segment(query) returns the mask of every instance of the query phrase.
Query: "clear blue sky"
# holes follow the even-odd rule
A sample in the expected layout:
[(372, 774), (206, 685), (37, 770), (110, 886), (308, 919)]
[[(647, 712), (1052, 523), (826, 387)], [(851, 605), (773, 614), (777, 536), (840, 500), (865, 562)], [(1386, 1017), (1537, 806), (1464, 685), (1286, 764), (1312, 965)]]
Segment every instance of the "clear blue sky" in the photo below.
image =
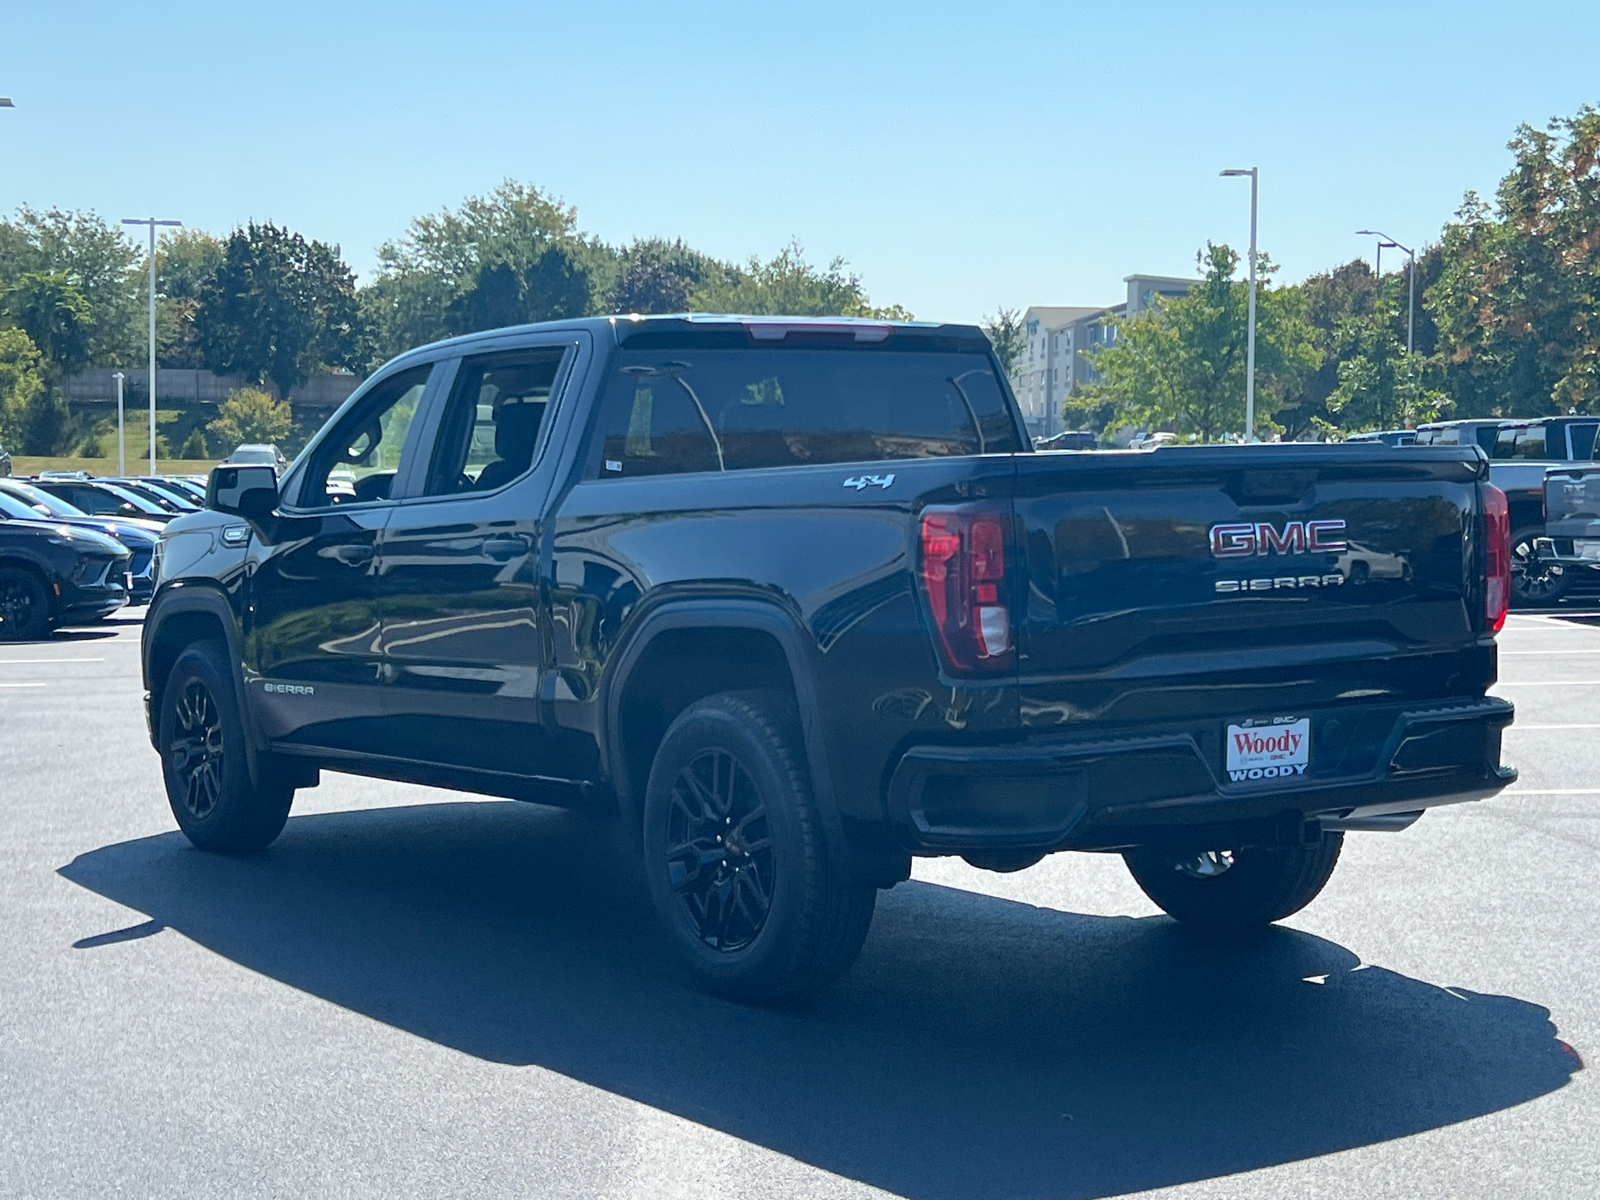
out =
[(74, 4), (0, 0), (0, 87), (19, 107), (0, 111), (0, 212), (24, 204), (95, 209), (108, 218), (156, 214), (220, 233), (251, 218), (274, 220), (340, 246), (359, 274), (372, 271), (375, 247), (420, 213), (454, 205), (508, 177), (535, 183), (577, 206), (583, 229), (611, 241), (674, 235), (721, 257), (769, 256), (797, 236), (817, 262), (842, 255), (879, 302), (901, 302), (925, 318), (972, 320), (1000, 305), (1112, 303), (1127, 273), (1187, 274), (1206, 239), (1247, 242), (1248, 182), (1217, 178), (1222, 166), (1262, 167), (1261, 244), (1294, 280), (1372, 249), (1351, 231), (1372, 226), (1420, 243), (1436, 236), (1469, 187), (1490, 194), (1510, 161), (1503, 145), (1516, 127), (1600, 101), (1600, 4), (1360, 3), (833, 4), (477, 3)]

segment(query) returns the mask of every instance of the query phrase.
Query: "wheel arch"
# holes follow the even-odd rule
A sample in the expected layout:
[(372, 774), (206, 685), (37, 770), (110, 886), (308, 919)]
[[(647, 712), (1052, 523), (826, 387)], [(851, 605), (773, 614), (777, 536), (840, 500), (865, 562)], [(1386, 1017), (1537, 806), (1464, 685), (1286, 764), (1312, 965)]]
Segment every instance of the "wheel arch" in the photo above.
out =
[(157, 748), (157, 719), (166, 682), (182, 651), (199, 641), (216, 640), (225, 645), (239, 710), (247, 729), (246, 754), (252, 785), (258, 784), (258, 747), (247, 701), (237, 620), (230, 603), (217, 587), (188, 583), (158, 593), (147, 614), (142, 639), (142, 659), (152, 745)]
[(619, 809), (630, 836), (637, 837), (642, 825), (644, 783), (662, 736), (673, 719), (695, 700), (725, 691), (759, 688), (785, 691), (793, 700), (800, 723), (813, 794), (825, 826), (830, 851), (841, 864), (851, 861), (834, 795), (810, 655), (810, 645), (796, 617), (774, 603), (749, 599), (688, 598), (661, 604), (640, 618), (619, 650), (602, 695), (601, 767), (616, 793)]

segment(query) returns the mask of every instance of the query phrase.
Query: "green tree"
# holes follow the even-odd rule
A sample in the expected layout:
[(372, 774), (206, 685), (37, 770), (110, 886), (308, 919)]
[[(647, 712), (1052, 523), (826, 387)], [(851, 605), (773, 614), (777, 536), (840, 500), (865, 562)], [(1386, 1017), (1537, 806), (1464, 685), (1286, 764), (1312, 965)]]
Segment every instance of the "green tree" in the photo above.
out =
[(362, 302), (373, 337), (372, 352), (379, 360), (451, 334), (466, 313), (480, 314), (504, 302), (504, 278), (489, 280), (503, 290), (498, 298), (485, 297), (474, 309), (465, 300), (496, 266), (504, 265), (516, 281), (520, 300), (526, 274), (551, 247), (563, 246), (574, 260), (579, 245), (599, 253), (578, 234), (576, 210), (532, 186), (505, 179), (490, 195), (470, 198), (457, 209), (415, 218), (403, 236), (383, 244), (378, 251), (379, 268), (371, 285), (363, 289)]
[(520, 270), (505, 261), (483, 264), (473, 287), (457, 296), (447, 309), (448, 326), (452, 335), (521, 324), (583, 316), (589, 312), (591, 296), (590, 273), (581, 253), (574, 253), (572, 247), (558, 244), (547, 247), (535, 260)]
[[(1244, 428), (1248, 286), (1233, 280), (1240, 256), (1226, 245), (1209, 245), (1197, 258), (1204, 278), (1185, 296), (1157, 301), (1145, 314), (1113, 321), (1113, 341), (1095, 351), (1091, 361), (1102, 378), (1073, 396), (1070, 408), (1087, 410), (1108, 406), (1113, 414), (1106, 429), (1130, 422), (1169, 428), (1205, 443)], [(1320, 362), (1298, 293), (1269, 286), (1275, 267), (1262, 255), (1258, 259), (1255, 416), (1257, 436), (1280, 429), (1271, 417), (1300, 390), (1304, 375)]]
[(288, 401), (279, 402), (262, 389), (246, 387), (232, 392), (219, 408), (217, 417), (206, 426), (222, 446), (231, 449), (246, 443), (278, 444), (286, 440), (293, 425), (292, 407)]
[(191, 460), (204, 460), (212, 457), (202, 429), (196, 426), (190, 433), (182, 444), (179, 454), (180, 458)]
[(57, 377), (78, 371), (88, 362), (93, 338), (93, 318), (90, 305), (64, 272), (31, 272), (23, 275), (4, 295), (4, 314), (11, 322), (26, 332), (40, 352), (49, 371)]
[(23, 206), (12, 220), (0, 222), (0, 292), (8, 291), (28, 275), (62, 275), (88, 306), (83, 359), (96, 365), (124, 367), (144, 363), (142, 255), (119, 227), (107, 225), (97, 214), (53, 209), (42, 212)]
[(163, 235), (157, 245), (157, 282), (158, 300), (157, 323), (158, 360), (163, 366), (195, 369), (206, 367), (194, 321), (206, 291), (225, 262), (226, 248), (222, 241), (203, 231), (180, 229)]
[(669, 241), (657, 238), (636, 241), (619, 255), (619, 271), (612, 302), (605, 306), (615, 312), (649, 314), (689, 312), (691, 297), (697, 289), (728, 276), (729, 268), (719, 261), (689, 247), (680, 240)]
[(15, 328), (0, 328), (0, 444), (17, 449), (21, 448), (24, 417), (34, 396), (44, 389), (44, 381), (40, 369), (40, 355), (32, 341), (23, 330)]
[(22, 452), (29, 455), (50, 456), (64, 453), (76, 436), (76, 425), (65, 401), (55, 389), (46, 386), (33, 394), (23, 411), (20, 443)]
[(1325, 404), (1331, 423), (1346, 432), (1405, 427), (1436, 419), (1450, 402), (1437, 385), (1442, 373), (1437, 359), (1419, 352), (1407, 354), (1404, 338), (1395, 326), (1401, 308), (1394, 294), (1397, 289), (1390, 287), (1377, 299), (1371, 312), (1346, 318), (1339, 326), (1334, 348), (1338, 359), (1336, 388), (1326, 397)]
[(1600, 283), (1600, 110), (1584, 105), (1574, 117), (1553, 119), (1543, 131), (1523, 124), (1509, 143), (1515, 164), (1498, 186), (1494, 210), (1469, 191), (1456, 220), (1444, 228), (1440, 277), (1426, 290), (1427, 305), (1448, 348), (1449, 388), (1464, 414), (1535, 416), (1560, 411), (1600, 411), (1600, 316), (1595, 312)]
[(766, 263), (753, 256), (744, 267), (730, 270), (725, 276), (708, 280), (690, 295), (692, 310), (759, 315), (827, 316), (832, 315), (908, 320), (912, 314), (899, 306), (873, 307), (858, 275), (846, 272), (844, 260), (836, 258), (821, 270), (807, 262), (800, 242), (794, 241)]
[(340, 258), (338, 247), (311, 240), (269, 222), (235, 231), (228, 240), (221, 265), (204, 289), (194, 322), (199, 345), (208, 367), (221, 373), (239, 372), (257, 383), (272, 382), (286, 399), (295, 385), (323, 367), (361, 367), (363, 339), (352, 271)]
[(1026, 346), (1026, 331), (1019, 310), (1000, 308), (991, 316), (983, 319), (982, 328), (993, 346), (1006, 374), (1011, 376)]

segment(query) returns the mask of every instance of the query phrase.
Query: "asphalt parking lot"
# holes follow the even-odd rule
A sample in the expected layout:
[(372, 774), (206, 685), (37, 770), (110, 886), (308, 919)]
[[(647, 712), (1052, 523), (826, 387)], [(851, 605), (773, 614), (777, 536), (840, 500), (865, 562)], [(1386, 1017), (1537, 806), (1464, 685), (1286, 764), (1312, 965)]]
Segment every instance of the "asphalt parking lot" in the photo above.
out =
[(1192, 941), (1147, 902), (1115, 858), (1065, 855), (1006, 877), (939, 860), (885, 896), (858, 966), (805, 1012), (744, 1010), (690, 990), (655, 938), (645, 897), (600, 827), (562, 812), (338, 775), (300, 796), (286, 832), (267, 854), (232, 861), (195, 853), (174, 829), (141, 717), (136, 613), (38, 645), (0, 645), (0, 1196), (722, 1196), (1097, 1197), (1145, 1191), (1192, 1197), (1600, 1195), (1600, 1098), (1584, 1062), (1600, 1052), (1600, 616), (1514, 616), (1502, 641), (1502, 691), (1519, 706), (1506, 754), (1523, 776), (1501, 799), (1432, 813), (1403, 835), (1351, 835), (1333, 881), (1316, 904), (1258, 943), (1228, 951)]

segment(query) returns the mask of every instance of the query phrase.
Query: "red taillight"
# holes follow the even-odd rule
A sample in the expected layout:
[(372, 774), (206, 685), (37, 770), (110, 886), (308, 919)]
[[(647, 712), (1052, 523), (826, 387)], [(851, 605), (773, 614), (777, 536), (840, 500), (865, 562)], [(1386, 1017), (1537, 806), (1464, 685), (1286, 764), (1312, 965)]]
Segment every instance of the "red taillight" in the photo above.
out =
[(1482, 491), (1485, 532), (1485, 560), (1486, 568), (1485, 619), (1490, 632), (1497, 633), (1502, 629), (1509, 609), (1510, 591), (1511, 536), (1508, 504), (1506, 494), (1494, 485), (1482, 484)]
[(921, 524), (921, 573), (934, 624), (949, 665), (961, 671), (997, 671), (1011, 666), (1013, 648), (1010, 615), (1005, 596), (1006, 518), (995, 510), (962, 507), (925, 509)]

